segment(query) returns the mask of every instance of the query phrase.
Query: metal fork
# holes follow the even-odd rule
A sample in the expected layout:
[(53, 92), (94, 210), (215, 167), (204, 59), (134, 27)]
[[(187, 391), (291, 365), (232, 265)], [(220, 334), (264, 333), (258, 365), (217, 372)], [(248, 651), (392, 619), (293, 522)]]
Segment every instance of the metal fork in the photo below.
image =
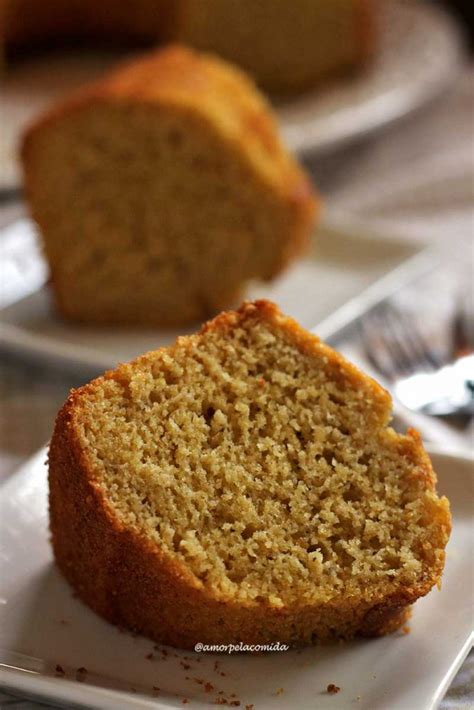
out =
[(401, 402), (410, 409), (428, 414), (446, 416), (458, 415), (471, 417), (474, 413), (474, 350), (472, 339), (472, 314), (466, 311), (467, 302), (457, 313), (451, 342), (443, 343), (435, 338), (425, 336), (415, 316), (389, 302), (384, 302), (360, 320), (360, 336), (367, 359), (392, 385), (394, 393)]
[(428, 341), (415, 325), (413, 317), (405, 311), (401, 310), (388, 301), (376, 307), (361, 320), (361, 333), (367, 356), (372, 365), (382, 373), (386, 378), (393, 380), (409, 376), (417, 372), (431, 372), (438, 369), (444, 364), (443, 357), (439, 347)]

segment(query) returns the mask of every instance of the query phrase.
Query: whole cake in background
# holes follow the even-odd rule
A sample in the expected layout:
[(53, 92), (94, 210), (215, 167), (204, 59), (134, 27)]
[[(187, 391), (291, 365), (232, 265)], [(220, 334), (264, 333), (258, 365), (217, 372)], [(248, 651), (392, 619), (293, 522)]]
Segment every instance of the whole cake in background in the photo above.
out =
[(77, 93), (39, 119), (25, 135), (22, 152), (26, 197), (43, 239), (56, 306), (63, 316), (76, 321), (139, 325), (171, 325), (199, 320), (235, 303), (249, 279), (269, 280), (276, 276), (307, 245), (314, 220), (316, 199), (308, 179), (282, 143), (268, 105), (249, 79), (239, 70), (217, 59), (177, 46), (169, 46), (120, 68), (105, 78)]
[(448, 501), (436, 495), (436, 477), (417, 432), (400, 435), (390, 428), (391, 402), (388, 392), (282, 313), (271, 303), (262, 301), (244, 304), (238, 311), (223, 313), (195, 335), (179, 338), (173, 346), (150, 352), (73, 392), (58, 415), (49, 453), (50, 516), (53, 548), (58, 566), (83, 601), (108, 620), (172, 645), (190, 648), (196, 643), (301, 644), (393, 632), (407, 620), (410, 605), (440, 582), (451, 524)]
[(265, 89), (283, 92), (295, 92), (311, 87), (322, 79), (362, 65), (373, 52), (376, 32), (374, 18), (377, 1), (372, 0), (132, 0), (0, 0), (0, 28), (8, 54), (22, 49), (81, 40), (143, 44), (170, 41), (180, 41), (203, 50), (215, 52), (239, 64)]
[(252, 75), (261, 86), (272, 92), (293, 93), (310, 88), (322, 80), (349, 69), (361, 66), (373, 54), (375, 37), (375, 0), (181, 0), (176, 3), (170, 33), (172, 37), (202, 49), (209, 50), (237, 63)]

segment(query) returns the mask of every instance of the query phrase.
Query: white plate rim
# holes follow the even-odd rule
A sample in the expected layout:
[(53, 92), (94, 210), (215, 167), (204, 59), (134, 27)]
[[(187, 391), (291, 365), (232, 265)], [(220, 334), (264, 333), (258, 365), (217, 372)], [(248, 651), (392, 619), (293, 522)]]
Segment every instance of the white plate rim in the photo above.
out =
[[(449, 53), (442, 71), (412, 83), (392, 88), (389, 92), (383, 92), (358, 106), (356, 111), (352, 111), (350, 106), (341, 107), (330, 120), (327, 116), (325, 121), (324, 131), (316, 121), (312, 126), (308, 121), (302, 123), (306, 131), (292, 130), (292, 126), (281, 122), (281, 130), (290, 149), (303, 157), (331, 151), (386, 127), (419, 110), (422, 106), (439, 97), (448, 86), (463, 64), (464, 54), (463, 33), (453, 17), (442, 7), (412, 2), (407, 4), (391, 0), (386, 0), (391, 12), (402, 13), (411, 12), (419, 23), (428, 20), (438, 32), (443, 33)], [(351, 128), (347, 131), (348, 114), (351, 118)]]

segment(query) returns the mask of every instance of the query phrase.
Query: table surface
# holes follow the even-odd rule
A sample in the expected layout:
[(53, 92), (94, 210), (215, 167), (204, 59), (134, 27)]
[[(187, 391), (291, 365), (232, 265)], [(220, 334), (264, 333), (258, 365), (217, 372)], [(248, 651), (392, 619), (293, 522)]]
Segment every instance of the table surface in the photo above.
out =
[[(443, 268), (433, 276), (411, 287), (410, 298), (414, 297), (435, 325), (447, 312), (459, 286), (472, 272), (474, 223), (473, 202), (473, 151), (474, 83), (470, 66), (445, 96), (390, 130), (329, 156), (308, 161), (307, 166), (324, 195), (327, 209), (356, 214), (380, 228), (396, 232), (407, 239), (433, 242), (443, 255)], [(32, 362), (24, 362), (11, 355), (0, 354), (0, 477), (9, 477), (21, 463), (48, 440), (55, 415), (71, 387), (82, 384), (79, 378)], [(474, 655), (472, 651), (441, 703), (441, 709), (474, 708)], [(24, 214), (24, 204), (0, 198), (0, 227)], [(0, 692), (0, 708), (31, 709), (46, 706), (17, 698)], [(472, 429), (465, 436), (472, 437)]]

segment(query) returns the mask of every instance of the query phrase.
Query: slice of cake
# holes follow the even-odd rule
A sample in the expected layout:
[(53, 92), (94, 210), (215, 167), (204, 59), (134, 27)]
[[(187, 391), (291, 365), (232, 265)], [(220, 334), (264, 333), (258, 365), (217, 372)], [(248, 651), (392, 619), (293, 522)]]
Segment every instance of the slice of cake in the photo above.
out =
[(392, 402), (386, 391), (268, 302), (260, 301), (218, 316), (196, 335), (179, 338), (173, 346), (146, 354), (73, 392), (58, 416), (49, 454), (50, 508), (53, 548), (58, 565), (80, 597), (104, 618), (172, 645), (191, 648), (196, 643), (307, 643), (391, 632), (406, 620), (410, 604), (440, 582), (450, 528), (449, 502), (435, 493), (436, 477), (416, 431), (402, 436), (387, 426)]
[(376, 1), (372, 0), (182, 0), (173, 3), (170, 37), (201, 49), (214, 52), (237, 63), (251, 74), (259, 84), (273, 92), (296, 92), (306, 89), (331, 76), (363, 65), (373, 53), (376, 33), (375, 28)]
[(22, 151), (27, 198), (42, 235), (57, 309), (67, 318), (87, 322), (165, 325), (202, 319), (234, 303), (250, 279), (272, 279), (307, 244), (315, 211), (315, 197), (307, 178), (282, 144), (268, 106), (250, 81), (239, 71), (221, 61), (178, 47), (170, 47), (127, 65), (53, 109), (27, 132)]

